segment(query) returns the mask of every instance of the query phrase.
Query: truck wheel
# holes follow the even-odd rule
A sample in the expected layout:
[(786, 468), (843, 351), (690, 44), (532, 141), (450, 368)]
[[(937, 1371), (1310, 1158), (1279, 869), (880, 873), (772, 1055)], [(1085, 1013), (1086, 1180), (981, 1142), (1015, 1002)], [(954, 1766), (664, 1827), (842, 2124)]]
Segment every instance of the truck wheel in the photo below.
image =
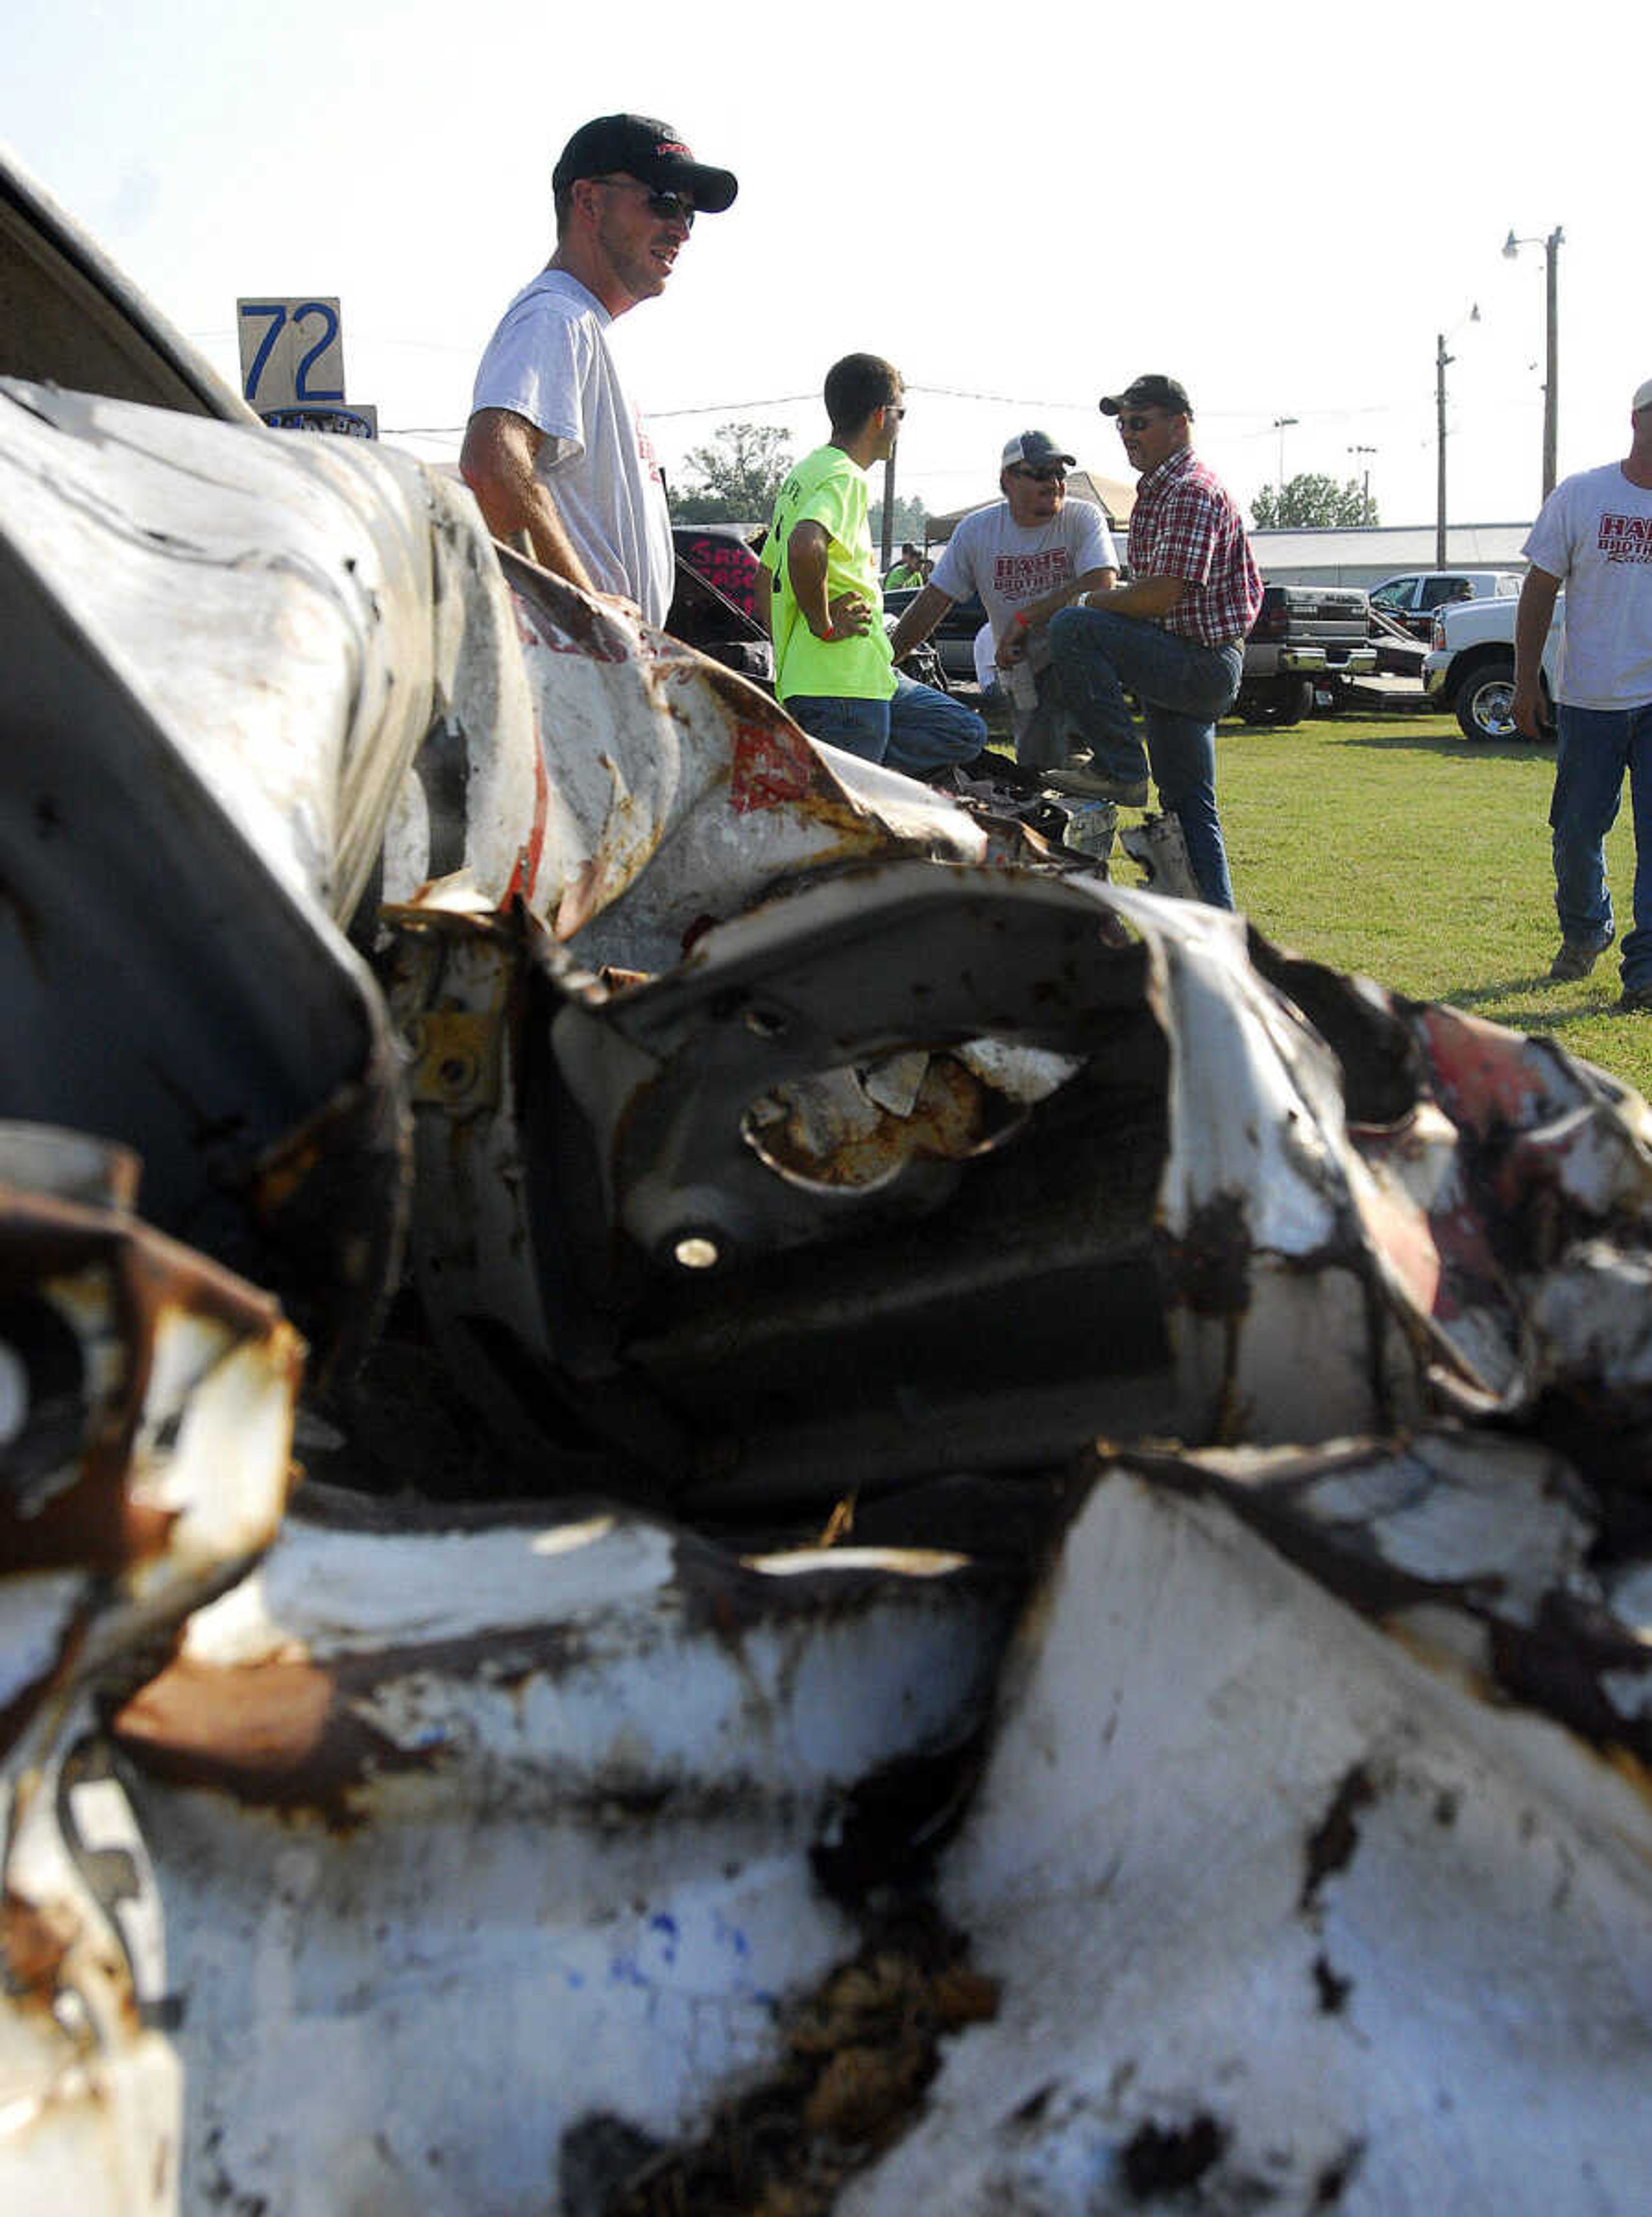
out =
[(1271, 726), (1293, 726), (1311, 713), (1314, 704), (1314, 686), (1307, 677), (1290, 677), (1280, 680), (1266, 692), (1251, 697), (1247, 705), (1242, 698), (1240, 707), (1248, 723)]
[(1473, 741), (1500, 740), (1518, 737), (1511, 713), (1513, 684), (1513, 663), (1499, 658), (1477, 667), (1458, 689), (1455, 703), (1457, 721), (1465, 737)]

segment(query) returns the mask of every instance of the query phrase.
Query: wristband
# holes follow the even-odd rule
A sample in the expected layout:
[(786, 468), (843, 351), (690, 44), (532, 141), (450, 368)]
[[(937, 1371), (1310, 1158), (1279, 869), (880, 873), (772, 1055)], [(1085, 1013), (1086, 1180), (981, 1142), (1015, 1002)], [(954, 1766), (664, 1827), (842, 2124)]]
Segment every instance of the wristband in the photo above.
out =
[(1021, 627), (1030, 629), (1030, 618), (1024, 610), (1016, 612), (1013, 621), (1014, 624)]

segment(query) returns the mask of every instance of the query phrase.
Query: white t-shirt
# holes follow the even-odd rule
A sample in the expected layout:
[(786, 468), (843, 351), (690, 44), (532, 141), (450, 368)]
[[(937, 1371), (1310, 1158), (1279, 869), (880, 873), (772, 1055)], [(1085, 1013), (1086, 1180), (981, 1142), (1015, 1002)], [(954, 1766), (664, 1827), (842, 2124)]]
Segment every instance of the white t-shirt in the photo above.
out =
[(515, 297), (487, 346), (476, 375), (472, 409), (504, 408), (524, 417), (544, 435), (535, 457), (535, 472), (550, 491), (569, 538), (597, 589), (635, 601), (648, 622), (663, 626), (674, 591), (674, 553), (664, 485), (651, 445), (627, 400), (604, 337), (612, 318), (599, 300), (566, 272), (547, 269)]
[(1564, 635), (1559, 645), (1555, 676), (1555, 697), (1566, 706), (1617, 710), (1652, 704), (1652, 491), (1633, 485), (1616, 462), (1564, 479), (1545, 503), (1523, 548), (1531, 563), (1562, 580), (1566, 587)]
[(931, 583), (956, 602), (978, 592), (996, 639), (999, 639), (1017, 610), (1093, 568), (1120, 566), (1102, 510), (1091, 503), (1068, 499), (1059, 514), (1047, 522), (1024, 527), (1014, 523), (1006, 501), (967, 516), (950, 536), (935, 568)]

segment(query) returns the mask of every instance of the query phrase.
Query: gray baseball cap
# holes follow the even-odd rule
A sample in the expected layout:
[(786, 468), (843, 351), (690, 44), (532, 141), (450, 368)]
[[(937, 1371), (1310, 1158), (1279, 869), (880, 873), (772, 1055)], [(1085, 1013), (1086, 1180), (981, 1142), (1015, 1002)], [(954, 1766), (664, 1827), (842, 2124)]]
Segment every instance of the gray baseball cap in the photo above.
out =
[(1004, 448), (1001, 459), (1001, 468), (1018, 465), (1045, 465), (1057, 461), (1069, 467), (1075, 466), (1075, 456), (1061, 449), (1045, 432), (1029, 429), (1012, 438)]

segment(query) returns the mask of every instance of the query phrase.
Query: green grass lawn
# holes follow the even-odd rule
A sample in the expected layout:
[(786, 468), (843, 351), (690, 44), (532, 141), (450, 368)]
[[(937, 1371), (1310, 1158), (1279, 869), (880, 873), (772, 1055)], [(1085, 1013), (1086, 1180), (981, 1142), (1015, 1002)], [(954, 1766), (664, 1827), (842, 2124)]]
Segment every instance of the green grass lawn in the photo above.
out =
[[(1551, 985), (1545, 973), (1560, 939), (1553, 909), (1547, 809), (1554, 766), (1552, 747), (1467, 743), (1451, 717), (1405, 715), (1391, 718), (1333, 717), (1286, 729), (1253, 730), (1230, 719), (1218, 727), (1217, 790), (1238, 903), (1271, 941), (1414, 997), (1438, 999), (1523, 1031), (1544, 1033), (1652, 1096), (1652, 1014), (1617, 1016), (1611, 1012), (1619, 990), (1615, 948), (1586, 982)], [(1628, 923), (1634, 847), (1625, 808), (1607, 843), (1608, 869), (1621, 932)]]

